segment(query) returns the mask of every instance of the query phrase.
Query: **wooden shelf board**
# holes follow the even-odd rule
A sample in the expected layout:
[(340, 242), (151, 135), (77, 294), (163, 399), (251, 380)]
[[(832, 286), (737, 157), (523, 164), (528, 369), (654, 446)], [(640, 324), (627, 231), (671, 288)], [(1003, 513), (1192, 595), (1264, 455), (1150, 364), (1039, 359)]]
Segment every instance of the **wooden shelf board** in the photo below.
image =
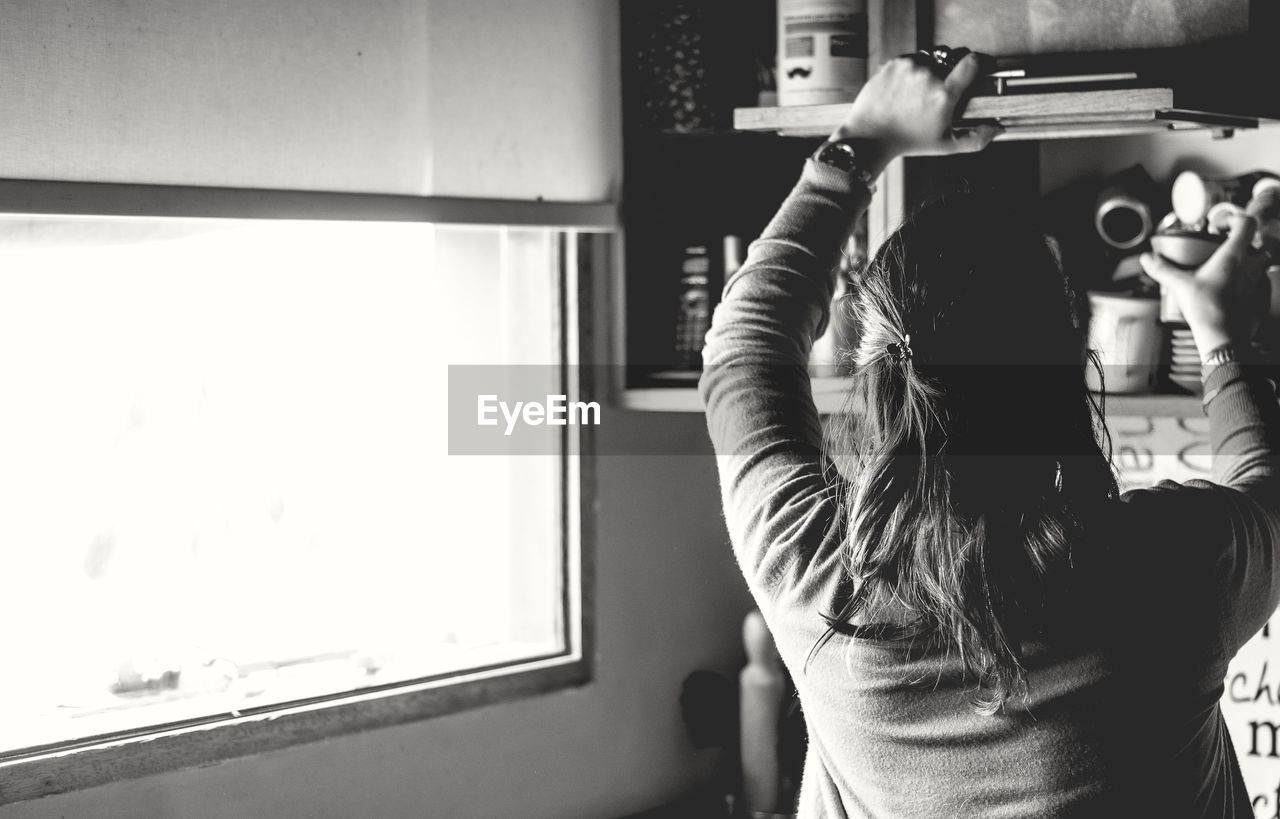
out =
[[(1161, 113), (1173, 108), (1173, 89), (1161, 87), (975, 97), (969, 102), (957, 124), (961, 125), (996, 119), (1007, 128), (1002, 140), (1090, 136), (1132, 133), (1136, 131), (1164, 131), (1181, 124), (1185, 127), (1222, 127), (1201, 121), (1187, 123), (1159, 118)], [(744, 131), (777, 131), (787, 135), (802, 136), (825, 135), (835, 128), (847, 113), (848, 103), (826, 105), (750, 108), (735, 109), (734, 127)]]
[(1212, 126), (1201, 124), (1186, 124), (1153, 119), (1140, 121), (1080, 122), (1045, 125), (1016, 125), (1008, 127), (996, 140), (1001, 142), (1122, 136), (1146, 133), (1160, 133), (1187, 130), (1211, 130)]
[(1172, 88), (1155, 87), (1108, 90), (1017, 94), (974, 97), (964, 109), (962, 120), (999, 119), (1041, 116), (1096, 116), (1100, 113), (1139, 113), (1171, 108), (1175, 102)]
[(701, 412), (705, 409), (698, 391), (692, 387), (654, 387), (650, 388), (632, 388), (621, 391), (618, 404), (624, 409), (640, 411), (675, 412)]
[[(1119, 417), (1166, 417), (1175, 418), (1204, 417), (1199, 396), (1190, 395), (1157, 394), (1135, 395), (1110, 394), (1106, 398), (1106, 410), (1108, 415)], [(701, 413), (705, 409), (697, 390), (692, 387), (654, 387), (622, 390), (619, 404), (625, 409), (641, 411), (682, 412)], [(821, 377), (812, 379), (815, 404), (822, 415), (834, 414), (842, 410), (848, 387), (848, 379), (840, 377)]]
[[(696, 387), (665, 386), (659, 387), (626, 389), (621, 392), (619, 405), (625, 409), (644, 411), (685, 412), (703, 412), (705, 408)], [(811, 380), (815, 403), (822, 414), (831, 414), (839, 411), (843, 405), (848, 386), (846, 377), (816, 377)]]

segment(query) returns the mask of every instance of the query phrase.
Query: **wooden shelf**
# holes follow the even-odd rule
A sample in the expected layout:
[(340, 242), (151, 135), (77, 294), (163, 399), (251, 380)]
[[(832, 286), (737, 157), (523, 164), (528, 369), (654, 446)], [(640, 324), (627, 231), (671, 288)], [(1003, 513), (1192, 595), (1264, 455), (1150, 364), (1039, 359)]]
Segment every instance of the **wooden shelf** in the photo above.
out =
[[(1257, 127), (1257, 119), (1222, 116), (1174, 108), (1174, 93), (1171, 88), (1154, 87), (1087, 91), (1018, 94), (976, 97), (970, 100), (957, 124), (962, 126), (997, 120), (1006, 130), (998, 139), (1007, 141), (1120, 135), (1137, 133), (1200, 129), (1224, 130)], [(841, 122), (848, 109), (848, 103), (822, 105), (735, 109), (734, 127), (744, 131), (775, 131), (788, 136), (826, 136)]]
[[(696, 387), (677, 387), (628, 388), (621, 392), (619, 404), (626, 409), (645, 411), (685, 412), (703, 412), (705, 408)], [(816, 405), (822, 414), (832, 414), (839, 411), (843, 404), (848, 388), (847, 379), (840, 377), (817, 377), (812, 379), (812, 387)]]
[[(1112, 394), (1106, 397), (1107, 415), (1119, 417), (1158, 417), (1181, 418), (1203, 417), (1200, 397), (1195, 395), (1153, 394), (1137, 395)], [(619, 403), (623, 409), (645, 411), (702, 413), (705, 408), (695, 387), (655, 387), (622, 390)], [(843, 408), (848, 386), (847, 378), (839, 377), (819, 377), (812, 380), (815, 404), (822, 415), (835, 414)]]

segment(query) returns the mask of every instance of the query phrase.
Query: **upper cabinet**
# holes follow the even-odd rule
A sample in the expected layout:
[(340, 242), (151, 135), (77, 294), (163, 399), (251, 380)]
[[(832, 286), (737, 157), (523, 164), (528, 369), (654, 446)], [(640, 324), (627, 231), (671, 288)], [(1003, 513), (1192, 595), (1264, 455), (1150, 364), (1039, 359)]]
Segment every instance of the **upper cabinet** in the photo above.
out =
[[(1183, 153), (1255, 144), (1229, 166), (1206, 159), (1194, 165), (1210, 175), (1273, 167), (1250, 129), (1280, 117), (1280, 97), (1269, 84), (1272, 43), (1280, 43), (1275, 0), (1038, 0), (1031, 4), (1006, 0), (866, 0), (865, 40), (860, 19), (820, 42), (805, 42), (817, 22), (800, 20), (792, 55), (829, 48), (864, 59), (868, 73), (895, 56), (940, 43), (998, 56), (997, 75), (986, 77), (959, 115), (960, 123), (996, 120), (1006, 127), (1001, 143), (973, 155), (911, 158), (892, 163), (845, 251), (850, 270), (917, 204), (948, 190), (980, 186), (1007, 201), (1043, 213), (1068, 251), (1066, 266), (1079, 293), (1112, 279), (1122, 253), (1096, 250), (1097, 183), (1150, 158), (1163, 186), (1171, 181), (1170, 144)], [(855, 92), (833, 94), (815, 104), (777, 107), (768, 98), (797, 66), (788, 57), (778, 72), (778, 3), (804, 0), (622, 0), (621, 9), (623, 104), (623, 270), (617, 295), (621, 316), (612, 341), (623, 404), (637, 409), (698, 411), (699, 342), (728, 272), (740, 261), (741, 246), (760, 234), (793, 185), (804, 160), (844, 116)], [(845, 345), (840, 323), (833, 321), (812, 362), (814, 399), (824, 413), (838, 410), (847, 391), (846, 368), (834, 352)], [(1200, 401), (1177, 385), (1163, 385), (1157, 394), (1107, 397), (1108, 415), (1200, 417)], [(1230, 144), (1209, 139), (1239, 130), (1250, 137)], [(1169, 210), (1164, 200), (1151, 205), (1161, 215)]]
[[(1280, 119), (1280, 97), (1263, 78), (1273, 75), (1275, 43), (1280, 42), (1280, 4), (1263, 0), (1050, 0), (1034, 3), (1013, 3), (995, 0), (868, 0), (868, 63), (870, 72), (889, 58), (937, 44), (968, 47), (998, 57), (992, 75), (980, 82), (978, 92), (961, 112), (959, 125), (996, 121), (1006, 128), (1001, 140), (1089, 137), (1208, 128), (1221, 133), (1257, 126), (1262, 119)], [(825, 105), (737, 108), (733, 122), (737, 129), (800, 135), (827, 134), (843, 117), (844, 103)]]

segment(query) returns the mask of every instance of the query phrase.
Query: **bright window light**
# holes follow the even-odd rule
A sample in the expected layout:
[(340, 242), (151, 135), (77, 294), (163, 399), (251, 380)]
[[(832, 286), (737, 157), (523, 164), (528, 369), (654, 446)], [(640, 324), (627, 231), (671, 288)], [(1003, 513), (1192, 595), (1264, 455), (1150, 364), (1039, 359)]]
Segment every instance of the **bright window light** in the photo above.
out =
[(563, 455), (449, 457), (446, 422), (448, 364), (556, 364), (561, 361), (559, 235), (555, 230), (449, 227), (402, 223), (9, 216), (0, 220), (0, 621), (8, 623), (0, 688), (0, 751), (40, 747), (553, 655), (566, 649)]

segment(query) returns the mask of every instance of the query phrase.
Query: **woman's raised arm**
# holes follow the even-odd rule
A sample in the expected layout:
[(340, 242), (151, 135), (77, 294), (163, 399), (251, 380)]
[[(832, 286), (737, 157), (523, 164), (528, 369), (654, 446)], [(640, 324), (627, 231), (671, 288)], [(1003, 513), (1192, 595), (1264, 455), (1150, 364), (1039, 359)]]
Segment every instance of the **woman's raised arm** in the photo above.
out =
[(744, 266), (729, 278), (706, 340), (700, 390), (706, 406), (710, 435), (717, 454), (725, 516), (738, 561), (761, 606), (782, 589), (797, 589), (815, 560), (836, 561), (838, 554), (824, 546), (838, 504), (821, 471), (821, 428), (806, 367), (811, 346), (826, 324), (834, 288), (833, 275), (842, 245), (872, 196), (868, 185), (895, 156), (971, 152), (983, 149), (998, 131), (988, 126), (957, 134), (951, 127), (956, 110), (978, 73), (978, 59), (969, 55), (946, 76), (918, 59), (900, 58), (886, 64), (865, 86), (827, 144), (840, 143), (843, 154), (830, 162), (808, 159), (799, 181), (759, 239), (752, 243)]
[(1221, 628), (1230, 656), (1272, 616), (1280, 603), (1280, 410), (1270, 368), (1251, 362), (1251, 339), (1260, 318), (1270, 303), (1270, 284), (1265, 272), (1271, 258), (1253, 247), (1259, 225), (1251, 215), (1233, 218), (1229, 236), (1215, 254), (1196, 271), (1183, 270), (1149, 253), (1141, 258), (1145, 270), (1173, 295), (1187, 319), (1204, 364), (1204, 407), (1209, 420), (1214, 480), (1226, 490), (1209, 493), (1200, 517), (1209, 522), (1191, 521), (1185, 532), (1204, 524), (1208, 530), (1196, 547), (1208, 550), (1213, 543), (1226, 542), (1216, 573), (1222, 600)]

